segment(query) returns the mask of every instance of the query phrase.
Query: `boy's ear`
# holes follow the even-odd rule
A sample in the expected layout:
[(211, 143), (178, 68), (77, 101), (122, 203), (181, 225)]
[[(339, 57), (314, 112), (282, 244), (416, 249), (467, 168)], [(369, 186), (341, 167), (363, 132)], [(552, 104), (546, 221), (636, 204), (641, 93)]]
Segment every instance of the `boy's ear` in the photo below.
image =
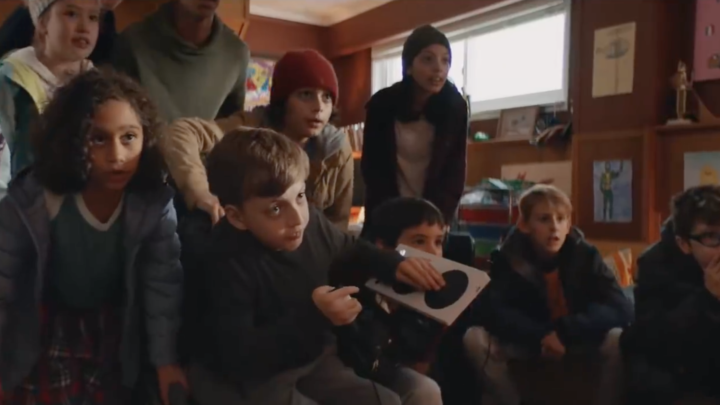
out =
[(524, 217), (520, 217), (517, 223), (517, 228), (523, 233), (529, 233), (529, 227), (527, 222)]
[(690, 254), (692, 253), (689, 241), (679, 236), (675, 236), (675, 240), (678, 247), (684, 254)]
[(244, 212), (239, 208), (235, 206), (231, 205), (226, 205), (224, 208), (227, 220), (232, 225), (236, 228), (242, 230), (247, 230), (248, 228), (246, 224)]

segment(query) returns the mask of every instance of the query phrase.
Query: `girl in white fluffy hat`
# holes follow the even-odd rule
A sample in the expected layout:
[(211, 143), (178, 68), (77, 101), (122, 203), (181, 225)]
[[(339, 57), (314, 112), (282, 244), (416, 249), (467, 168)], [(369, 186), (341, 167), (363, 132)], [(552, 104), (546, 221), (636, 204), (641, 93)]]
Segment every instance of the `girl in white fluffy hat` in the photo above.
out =
[(16, 50), (8, 55), (0, 63), (0, 198), (5, 196), (8, 181), (21, 170), (32, 163), (28, 133), (35, 117), (42, 112), (49, 99), (57, 88), (79, 73), (92, 68), (92, 63), (87, 59), (95, 47), (98, 38), (101, 4), (100, 0), (27, 0), (26, 3), (35, 27), (35, 39), (32, 46)]

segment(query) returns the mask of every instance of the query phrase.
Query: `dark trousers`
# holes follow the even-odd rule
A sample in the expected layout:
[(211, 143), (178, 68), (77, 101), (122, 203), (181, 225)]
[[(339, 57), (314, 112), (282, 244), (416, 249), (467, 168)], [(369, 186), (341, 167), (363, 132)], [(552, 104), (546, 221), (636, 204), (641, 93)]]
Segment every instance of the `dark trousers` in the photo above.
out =
[(689, 395), (698, 394), (711, 398), (720, 399), (720, 389), (718, 382), (720, 378), (720, 372), (709, 373), (705, 372), (699, 373), (692, 370), (674, 371), (652, 364), (642, 357), (627, 358), (626, 365), (628, 404), (637, 405), (671, 405)]

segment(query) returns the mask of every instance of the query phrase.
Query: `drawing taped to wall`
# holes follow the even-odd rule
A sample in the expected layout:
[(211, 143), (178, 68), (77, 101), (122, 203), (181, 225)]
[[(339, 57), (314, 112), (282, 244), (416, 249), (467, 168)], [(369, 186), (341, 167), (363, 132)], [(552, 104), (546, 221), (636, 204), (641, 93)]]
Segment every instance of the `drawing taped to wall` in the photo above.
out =
[(684, 189), (702, 185), (720, 185), (720, 151), (711, 151), (709, 152), (690, 152), (684, 154)]
[(636, 32), (636, 22), (628, 23), (596, 30), (594, 34), (594, 49), (592, 94), (593, 98), (633, 93)]
[(245, 111), (251, 111), (256, 107), (267, 105), (270, 101), (270, 91), (272, 83), (272, 77), (275, 64), (274, 60), (252, 57), (248, 66), (246, 82)]
[(633, 212), (632, 207), (633, 203), (632, 198), (632, 162), (629, 160), (614, 160), (610, 161), (593, 161), (594, 216), (594, 221), (605, 223), (628, 223), (632, 222)]

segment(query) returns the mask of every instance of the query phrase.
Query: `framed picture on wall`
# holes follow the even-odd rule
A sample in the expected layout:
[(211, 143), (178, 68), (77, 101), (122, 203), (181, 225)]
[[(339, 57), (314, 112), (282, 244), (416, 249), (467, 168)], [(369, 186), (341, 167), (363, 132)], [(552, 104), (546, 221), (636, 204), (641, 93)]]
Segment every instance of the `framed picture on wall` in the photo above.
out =
[(530, 140), (535, 134), (536, 123), (539, 115), (539, 107), (538, 106), (527, 107), (502, 110), (498, 126), (496, 139), (509, 140), (516, 140), (525, 139)]
[(621, 241), (647, 241), (655, 227), (654, 210), (654, 191), (651, 191), (654, 174), (649, 172), (649, 156), (645, 151), (650, 144), (649, 135), (642, 130), (634, 131), (615, 131), (582, 135), (573, 139), (573, 212), (575, 216), (573, 223), (581, 228), (587, 239)]
[(252, 57), (248, 66), (246, 82), (245, 111), (250, 111), (257, 107), (269, 104), (270, 100), (270, 90), (272, 83), (272, 77), (276, 61), (272, 59), (259, 57)]

